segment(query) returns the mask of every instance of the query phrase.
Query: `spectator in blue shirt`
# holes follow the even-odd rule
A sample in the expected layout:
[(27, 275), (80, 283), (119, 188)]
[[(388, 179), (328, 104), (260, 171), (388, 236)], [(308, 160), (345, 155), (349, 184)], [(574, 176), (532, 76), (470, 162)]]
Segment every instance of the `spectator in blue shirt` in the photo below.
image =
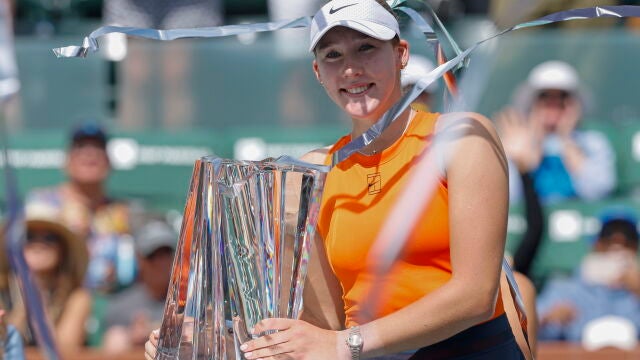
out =
[(585, 109), (587, 95), (583, 88), (577, 72), (572, 66), (564, 62), (554, 60), (542, 63), (532, 69), (525, 83), (519, 87), (514, 98), (514, 106), (501, 112), (496, 118), (505, 150), (510, 162), (510, 201), (519, 202), (522, 196), (522, 186), (518, 173), (530, 173), (533, 179), (536, 191), (543, 203), (572, 199), (592, 200), (601, 199), (610, 193), (616, 186), (615, 154), (608, 139), (600, 132), (579, 129), (579, 125)]
[(24, 348), (22, 338), (20, 334), (15, 327), (6, 324), (4, 320), (5, 310), (0, 308), (0, 344), (2, 351), (0, 358), (10, 360), (24, 360)]
[(624, 317), (629, 320), (640, 330), (640, 270), (637, 262), (638, 240), (637, 222), (634, 218), (618, 216), (605, 219), (591, 252), (585, 257), (573, 277), (566, 279), (555, 279), (550, 281), (540, 294), (537, 304), (540, 322), (539, 333), (539, 340), (557, 340), (580, 341), (585, 327), (590, 321), (609, 315)]

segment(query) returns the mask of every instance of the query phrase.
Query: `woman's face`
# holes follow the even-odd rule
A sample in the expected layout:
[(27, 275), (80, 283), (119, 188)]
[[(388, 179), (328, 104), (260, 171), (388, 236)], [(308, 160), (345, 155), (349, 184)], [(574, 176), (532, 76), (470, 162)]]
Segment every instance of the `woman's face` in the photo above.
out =
[(313, 65), (314, 71), (318, 79), (323, 85), (329, 97), (353, 119), (377, 120), (401, 97), (400, 78), (400, 70), (402, 66), (408, 59), (408, 43), (402, 39), (396, 46), (392, 41), (381, 41), (345, 27), (338, 26), (326, 33), (316, 47), (316, 55)]
[(62, 239), (54, 233), (48, 230), (35, 228), (28, 230), (27, 239), (23, 252), (27, 265), (31, 271), (37, 274), (48, 273), (54, 272), (58, 267), (61, 261), (62, 255)]

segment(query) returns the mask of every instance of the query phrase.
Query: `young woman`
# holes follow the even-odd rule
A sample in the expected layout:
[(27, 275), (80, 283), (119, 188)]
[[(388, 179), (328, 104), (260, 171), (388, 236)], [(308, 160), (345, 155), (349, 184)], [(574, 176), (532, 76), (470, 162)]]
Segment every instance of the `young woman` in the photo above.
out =
[[(57, 344), (61, 352), (71, 352), (84, 345), (85, 323), (91, 310), (91, 296), (82, 286), (88, 260), (88, 253), (84, 242), (59, 221), (57, 210), (47, 204), (31, 203), (25, 208), (27, 236), (23, 251), (25, 261), (31, 272), (39, 289), (48, 315), (52, 323)], [(35, 345), (34, 335), (29, 325), (27, 314), (15, 274), (10, 272), (6, 257), (2, 256), (0, 260), (0, 302), (8, 313), (6, 319), (8, 323), (16, 327), (25, 339), (25, 345)]]
[[(246, 359), (360, 359), (418, 350), (412, 358), (521, 359), (522, 355), (509, 328), (499, 294), (499, 281), (504, 248), (508, 202), (507, 168), (503, 150), (489, 120), (475, 113), (438, 115), (407, 109), (374, 141), (333, 168), (328, 175), (323, 195), (318, 231), (326, 252), (328, 263), (340, 286), (346, 330), (329, 330), (302, 320), (266, 319), (254, 326), (254, 335), (270, 330), (280, 330), (241, 345)], [(333, 0), (315, 14), (311, 27), (311, 49), (314, 54), (313, 71), (329, 96), (352, 120), (352, 131), (328, 150), (319, 150), (308, 155), (305, 160), (329, 163), (331, 155), (372, 126), (402, 96), (400, 72), (409, 59), (409, 44), (399, 37), (398, 22), (384, 1), (368, 0)], [(422, 208), (409, 211), (423, 211), (418, 225), (413, 228), (399, 258), (382, 278), (370, 270), (370, 251), (392, 208), (412, 174), (411, 169), (430, 152), (433, 138), (446, 133), (449, 147), (460, 151), (442, 152), (440, 180), (429, 203)], [(147, 358), (153, 358), (156, 335), (152, 334), (147, 345)], [(308, 302), (305, 296), (305, 314), (316, 311), (321, 304)], [(370, 306), (375, 296), (378, 306)], [(312, 279), (306, 286), (317, 286)]]

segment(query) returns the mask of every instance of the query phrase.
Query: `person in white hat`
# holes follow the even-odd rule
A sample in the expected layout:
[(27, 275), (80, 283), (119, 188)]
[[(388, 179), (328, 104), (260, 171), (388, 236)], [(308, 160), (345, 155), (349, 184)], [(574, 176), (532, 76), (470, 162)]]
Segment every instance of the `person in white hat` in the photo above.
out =
[(530, 173), (535, 184), (536, 191), (543, 202), (550, 202), (571, 199), (597, 200), (607, 196), (616, 186), (615, 154), (607, 138), (600, 132), (579, 130), (579, 123), (582, 117), (588, 97), (575, 69), (566, 62), (552, 60), (541, 63), (531, 70), (525, 83), (519, 87), (514, 96), (514, 107), (502, 111), (496, 118), (506, 153), (510, 160), (511, 181), (510, 186), (511, 201), (518, 202), (522, 196), (522, 186), (516, 173)]
[[(474, 113), (440, 115), (407, 108), (373, 141), (333, 167), (326, 179), (317, 228), (319, 251), (326, 250), (327, 267), (321, 267), (311, 259), (305, 290), (303, 319), (263, 319), (252, 329), (255, 339), (239, 345), (245, 359), (356, 359), (410, 352), (413, 359), (463, 357), (467, 359), (524, 359), (507, 322), (499, 290), (508, 208), (507, 163), (491, 120)], [(302, 158), (307, 161), (330, 164), (332, 155), (360, 136), (397, 103), (402, 96), (401, 71), (409, 61), (409, 44), (401, 38), (398, 22), (388, 4), (382, 0), (332, 0), (315, 13), (310, 28), (310, 50), (314, 57), (312, 65), (315, 76), (330, 98), (351, 120), (351, 131), (330, 148), (314, 151)], [(433, 194), (406, 211), (418, 215), (417, 226), (408, 229), (403, 250), (388, 272), (378, 274), (381, 258), (372, 255), (378, 234), (383, 232), (388, 217), (394, 215), (394, 206), (413, 182), (413, 170), (424, 164), (418, 160), (435, 156), (429, 176), (433, 179)], [(337, 299), (343, 322), (331, 330), (310, 320), (324, 317), (319, 311), (329, 308), (313, 300), (322, 290), (317, 284), (334, 281), (339, 293)], [(158, 335), (152, 334), (145, 347), (147, 360), (154, 358)], [(336, 275), (325, 279), (317, 268), (329, 269)], [(453, 146), (465, 150), (453, 153)], [(421, 176), (419, 185), (427, 186)], [(438, 143), (446, 147), (434, 150)]]
[(135, 233), (135, 247), (138, 269), (138, 281), (132, 286), (108, 298), (104, 319), (105, 331), (102, 341), (102, 350), (114, 356), (129, 350), (144, 343), (149, 332), (160, 325), (164, 311), (165, 300), (169, 288), (173, 259), (177, 243), (178, 236), (168, 223), (158, 220), (150, 220)]
[[(405, 68), (401, 72), (401, 84), (404, 92), (410, 91), (414, 84), (434, 70), (435, 66), (431, 60), (423, 56), (416, 54), (411, 54), (408, 62)], [(437, 81), (429, 85), (418, 97), (411, 105), (414, 109), (426, 112), (430, 112), (433, 109), (434, 93), (440, 88)]]

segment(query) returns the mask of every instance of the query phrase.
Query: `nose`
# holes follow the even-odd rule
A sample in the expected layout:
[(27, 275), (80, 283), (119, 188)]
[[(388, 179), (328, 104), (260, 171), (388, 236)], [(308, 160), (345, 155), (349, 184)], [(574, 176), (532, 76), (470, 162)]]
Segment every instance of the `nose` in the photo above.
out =
[(343, 73), (344, 77), (356, 77), (362, 75), (363, 69), (363, 67), (360, 61), (351, 57), (352, 58), (347, 58), (344, 65)]

